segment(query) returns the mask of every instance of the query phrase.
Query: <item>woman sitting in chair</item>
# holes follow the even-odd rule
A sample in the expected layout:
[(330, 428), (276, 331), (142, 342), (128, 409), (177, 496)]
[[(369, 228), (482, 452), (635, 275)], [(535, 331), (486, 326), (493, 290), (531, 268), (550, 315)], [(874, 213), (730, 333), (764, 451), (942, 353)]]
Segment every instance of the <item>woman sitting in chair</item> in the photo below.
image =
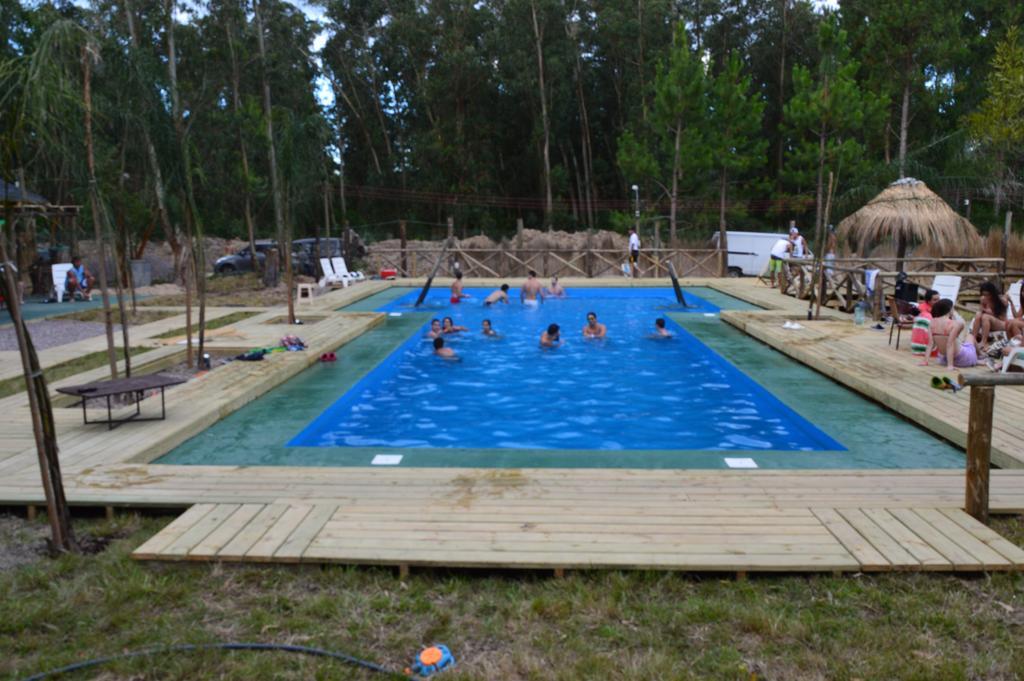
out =
[(988, 281), (981, 284), (979, 309), (972, 324), (971, 333), (979, 347), (984, 348), (988, 343), (989, 335), (994, 332), (1007, 331), (1007, 314), (1009, 307), (1009, 300), (994, 283)]

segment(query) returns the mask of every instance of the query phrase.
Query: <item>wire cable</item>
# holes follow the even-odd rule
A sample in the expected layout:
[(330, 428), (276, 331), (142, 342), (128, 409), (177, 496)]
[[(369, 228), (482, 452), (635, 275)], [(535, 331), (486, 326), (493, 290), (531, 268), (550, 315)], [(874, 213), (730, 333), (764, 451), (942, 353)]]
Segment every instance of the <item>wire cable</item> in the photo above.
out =
[(345, 653), (309, 647), (284, 644), (233, 642), (226, 643), (192, 644), (182, 644), (163, 646), (128, 652), (84, 661), (49, 670), (23, 679), (22, 681), (39, 681), (60, 675), (107, 664), (120, 660), (157, 655), (165, 653), (194, 652), (209, 650), (257, 651), (289, 652), (339, 660), (348, 664), (390, 676), (395, 679), (415, 679), (416, 677), (395, 671), (374, 663), (354, 657)]

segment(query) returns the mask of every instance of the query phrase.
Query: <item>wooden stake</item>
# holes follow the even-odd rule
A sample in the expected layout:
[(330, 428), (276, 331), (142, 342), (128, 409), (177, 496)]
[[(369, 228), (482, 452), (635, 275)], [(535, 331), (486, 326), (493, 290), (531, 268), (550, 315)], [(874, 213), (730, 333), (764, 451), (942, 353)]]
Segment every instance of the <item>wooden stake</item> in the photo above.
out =
[(399, 225), (399, 233), (401, 254), (400, 259), (402, 273), (401, 271), (401, 276), (410, 276), (409, 274), (407, 256), (407, 241), (406, 220), (400, 220)]
[(989, 485), (993, 408), (995, 387), (990, 385), (971, 387), (967, 441), (967, 457), (965, 511), (984, 524), (988, 524), (989, 508)]
[(403, 581), (407, 580), (410, 575), (410, 566), (407, 564), (401, 564), (398, 566), (399, 572), (399, 579)]
[(31, 521), (35, 521), (37, 517), (37, 507), (33, 505), (26, 506), (27, 520)]

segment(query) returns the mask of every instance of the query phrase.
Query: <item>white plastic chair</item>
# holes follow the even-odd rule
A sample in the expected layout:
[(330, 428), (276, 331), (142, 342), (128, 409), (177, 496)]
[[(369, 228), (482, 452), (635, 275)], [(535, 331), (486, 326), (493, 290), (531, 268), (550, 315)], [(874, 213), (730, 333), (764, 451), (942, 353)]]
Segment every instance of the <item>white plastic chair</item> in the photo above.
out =
[(1010, 286), (1007, 292), (1007, 296), (1009, 297), (1011, 316), (1016, 317), (1021, 311), (1019, 307), (1021, 291), (1024, 284), (1024, 280), (1019, 280)]
[(360, 271), (350, 272), (347, 267), (344, 258), (339, 256), (331, 258), (331, 262), (335, 273), (344, 278), (348, 278), (351, 282), (362, 281), (367, 277)]
[(1024, 347), (1016, 347), (1008, 355), (1003, 358), (1002, 373), (1007, 373), (1011, 366), (1017, 366), (1024, 370)]
[(349, 283), (348, 279), (336, 274), (332, 266), (331, 258), (319, 258), (321, 268), (324, 276), (318, 282), (321, 289), (330, 284), (341, 283), (343, 287), (347, 287)]
[(958, 296), (961, 284), (962, 278), (956, 275), (935, 275), (931, 288), (939, 294), (941, 299), (949, 299), (955, 304)]
[(58, 303), (62, 302), (66, 291), (67, 274), (73, 268), (71, 263), (52, 264), (51, 271), (53, 282), (53, 293)]

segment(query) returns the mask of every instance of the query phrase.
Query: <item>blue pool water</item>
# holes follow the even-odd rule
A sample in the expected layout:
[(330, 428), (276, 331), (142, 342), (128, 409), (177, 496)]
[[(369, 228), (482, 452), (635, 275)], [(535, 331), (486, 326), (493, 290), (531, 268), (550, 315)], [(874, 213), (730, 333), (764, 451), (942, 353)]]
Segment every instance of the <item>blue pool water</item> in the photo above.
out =
[[(446, 343), (460, 355), (460, 362), (446, 361), (434, 356), (431, 341), (425, 338), (429, 323), (350, 389), (287, 444), (294, 447), (358, 447), (611, 450), (846, 450), (843, 446), (803, 418), (667, 317), (672, 340), (651, 340), (655, 318), (679, 309), (669, 289), (581, 289), (566, 299), (548, 301), (537, 309), (520, 306), (516, 290), (510, 291), (514, 303), (485, 309), (480, 302), (489, 291), (470, 289), (473, 298), (459, 305), (449, 305), (446, 291), (433, 292), (426, 305), (438, 318), (449, 316), (470, 331), (445, 337)], [(607, 340), (584, 340), (581, 331), (590, 310), (609, 328)], [(541, 350), (538, 341), (542, 332), (551, 322), (561, 325), (564, 344), (555, 350)], [(717, 315), (717, 307), (689, 294), (687, 314)], [(410, 313), (415, 290), (380, 309), (395, 314)], [(482, 319), (489, 318), (502, 338), (485, 338), (480, 331)]]

